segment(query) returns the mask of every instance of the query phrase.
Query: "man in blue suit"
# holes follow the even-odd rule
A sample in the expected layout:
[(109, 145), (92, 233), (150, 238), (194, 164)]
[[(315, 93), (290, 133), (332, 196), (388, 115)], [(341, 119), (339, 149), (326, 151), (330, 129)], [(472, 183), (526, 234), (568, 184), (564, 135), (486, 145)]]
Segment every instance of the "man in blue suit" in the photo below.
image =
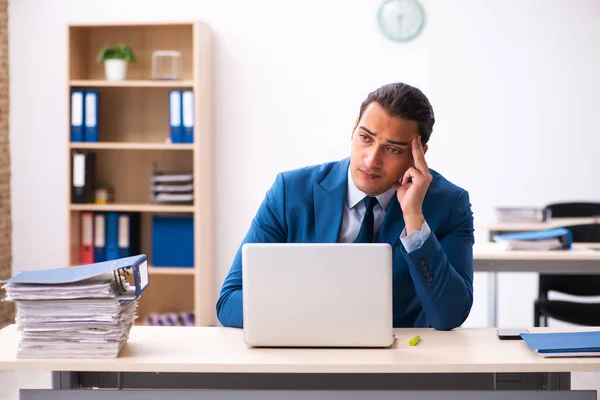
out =
[(253, 242), (372, 242), (389, 243), (393, 249), (393, 327), (431, 327), (441, 330), (449, 330), (459, 326), (466, 320), (473, 303), (473, 218), (468, 192), (448, 181), (441, 175), (428, 167), (424, 157), (435, 120), (432, 108), (426, 96), (418, 89), (403, 83), (394, 83), (382, 87), (369, 94), (362, 104), (351, 138), (351, 156), (343, 160), (280, 173), (267, 193), (234, 259), (217, 301), (217, 314), (222, 326), (243, 327), (241, 246)]

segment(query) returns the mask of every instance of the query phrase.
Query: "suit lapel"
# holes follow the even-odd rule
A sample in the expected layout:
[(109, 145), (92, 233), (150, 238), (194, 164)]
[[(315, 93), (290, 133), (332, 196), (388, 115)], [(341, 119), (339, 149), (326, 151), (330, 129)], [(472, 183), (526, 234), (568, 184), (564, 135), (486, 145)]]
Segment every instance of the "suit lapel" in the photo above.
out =
[(316, 241), (322, 243), (336, 243), (338, 239), (343, 217), (344, 205), (346, 199), (349, 159), (347, 158), (336, 164), (322, 182), (315, 183), (314, 192), (315, 221), (316, 231)]
[(383, 220), (376, 239), (376, 242), (381, 243), (388, 243), (393, 247), (395, 246), (405, 225), (402, 212), (396, 196), (395, 194), (389, 205)]

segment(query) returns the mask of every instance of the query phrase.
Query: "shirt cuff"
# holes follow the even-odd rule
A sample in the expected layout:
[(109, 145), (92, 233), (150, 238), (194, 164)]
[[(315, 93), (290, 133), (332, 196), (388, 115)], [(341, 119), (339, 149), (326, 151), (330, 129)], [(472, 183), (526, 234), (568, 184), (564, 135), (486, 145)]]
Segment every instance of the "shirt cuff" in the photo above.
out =
[(412, 232), (407, 237), (406, 230), (406, 226), (403, 230), (400, 236), (400, 239), (407, 253), (410, 253), (414, 251), (419, 249), (423, 244), (429, 238), (431, 231), (426, 221), (422, 225), (421, 230), (416, 230)]

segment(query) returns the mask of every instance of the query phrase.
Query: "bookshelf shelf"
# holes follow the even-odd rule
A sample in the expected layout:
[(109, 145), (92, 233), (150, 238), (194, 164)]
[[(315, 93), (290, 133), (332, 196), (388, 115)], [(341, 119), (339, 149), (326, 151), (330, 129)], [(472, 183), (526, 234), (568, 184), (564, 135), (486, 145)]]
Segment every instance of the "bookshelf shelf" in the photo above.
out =
[[(97, 229), (96, 221), (111, 218), (113, 233), (115, 212), (120, 220), (135, 217), (133, 229), (118, 229), (119, 240), (128, 236), (133, 249), (148, 255), (150, 282), (138, 304), (138, 324), (150, 313), (186, 312), (193, 309), (196, 326), (215, 326), (213, 171), (213, 130), (212, 121), (213, 43), (211, 27), (199, 21), (158, 22), (143, 23), (89, 23), (68, 25), (68, 75), (65, 88), (68, 94), (67, 137), (68, 192), (66, 205), (68, 212), (67, 246), (69, 265), (80, 265), (84, 254), (89, 258), (89, 237), (100, 237), (102, 229)], [(193, 205), (151, 203), (151, 181), (155, 171), (178, 174), (168, 168), (174, 165), (192, 176)], [(71, 141), (71, 95), (72, 91), (97, 93), (97, 141)], [(161, 226), (161, 221), (185, 221), (187, 229), (170, 227), (186, 241), (187, 250), (193, 245), (192, 268), (174, 267), (156, 267), (155, 264), (168, 265), (168, 251), (153, 251), (153, 247), (168, 240), (170, 236), (159, 236), (153, 227)], [(193, 113), (193, 143), (171, 143), (170, 128), (171, 115), (169, 105), (171, 90), (192, 90), (192, 102), (187, 102)], [(113, 195), (109, 204), (95, 204), (91, 198), (86, 198), (87, 203), (79, 203), (72, 200), (75, 181), (81, 182), (81, 172), (75, 173), (75, 155), (94, 161), (94, 184), (86, 188), (108, 187)], [(126, 78), (121, 81), (106, 81), (103, 63), (96, 61), (97, 54), (103, 46), (124, 43), (131, 45), (138, 62), (128, 64)], [(181, 53), (181, 74), (178, 80), (153, 80), (152, 53), (157, 50), (175, 50)], [(93, 217), (93, 233), (84, 235), (84, 221), (88, 221), (85, 230), (89, 232), (90, 213)], [(77, 171), (84, 171), (86, 181), (88, 170), (79, 163)], [(81, 118), (88, 118), (87, 99)], [(178, 247), (184, 241), (176, 241), (168, 246)], [(109, 234), (104, 232), (107, 246)]]
[(70, 87), (113, 87), (117, 88), (122, 87), (138, 87), (142, 88), (146, 87), (151, 88), (192, 88), (194, 85), (193, 81), (187, 80), (139, 80), (110, 81), (95, 79), (84, 80), (79, 79), (80, 80), (70, 80)]
[(163, 150), (167, 151), (174, 150), (194, 150), (194, 144), (181, 144), (157, 143), (148, 142), (150, 143), (136, 142), (99, 142), (95, 143), (75, 142), (70, 144), (70, 148), (73, 149), (108, 150)]
[(88, 204), (71, 204), (70, 211), (86, 211), (107, 212), (112, 211), (119, 212), (137, 212), (160, 213), (193, 213), (196, 208), (192, 205), (174, 205), (152, 204), (132, 204), (122, 203), (100, 204), (95, 204), (92, 203)]
[(192, 268), (172, 267), (148, 267), (148, 271), (150, 275), (194, 275), (196, 271)]

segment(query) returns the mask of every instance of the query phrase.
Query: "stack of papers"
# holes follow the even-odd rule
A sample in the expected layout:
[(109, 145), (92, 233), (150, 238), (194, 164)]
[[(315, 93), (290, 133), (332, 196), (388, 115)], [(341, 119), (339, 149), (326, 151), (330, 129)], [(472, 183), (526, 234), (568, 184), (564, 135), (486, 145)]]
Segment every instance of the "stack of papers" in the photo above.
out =
[(176, 203), (186, 203), (193, 202), (193, 174), (189, 173), (190, 174), (171, 174), (153, 175), (151, 179), (151, 198), (152, 202), (163, 203), (175, 202)]
[(589, 332), (549, 333), (524, 333), (520, 335), (528, 345), (542, 357), (596, 357), (600, 356), (600, 331), (591, 331)]
[[(17, 357), (54, 357), (113, 358), (117, 356), (127, 341), (130, 330), (136, 318), (137, 300), (131, 301), (132, 295), (130, 286), (124, 277), (116, 272), (101, 273), (93, 277), (72, 282), (54, 283), (30, 283), (8, 282), (2, 286), (6, 291), (5, 301), (13, 301), (16, 305), (16, 323), (21, 333)], [(72, 267), (73, 272), (78, 267)]]
[(505, 248), (509, 250), (548, 250), (569, 249), (572, 244), (572, 234), (567, 228), (554, 228), (548, 230), (520, 232), (499, 234), (494, 236), (494, 240), (504, 244)]
[(557, 250), (562, 248), (562, 245), (559, 239), (547, 239), (543, 240), (537, 240), (533, 241), (517, 240), (505, 241), (505, 248), (508, 250)]
[(497, 221), (503, 223), (533, 223), (548, 222), (551, 218), (552, 214), (550, 209), (537, 207), (496, 207), (495, 209)]

